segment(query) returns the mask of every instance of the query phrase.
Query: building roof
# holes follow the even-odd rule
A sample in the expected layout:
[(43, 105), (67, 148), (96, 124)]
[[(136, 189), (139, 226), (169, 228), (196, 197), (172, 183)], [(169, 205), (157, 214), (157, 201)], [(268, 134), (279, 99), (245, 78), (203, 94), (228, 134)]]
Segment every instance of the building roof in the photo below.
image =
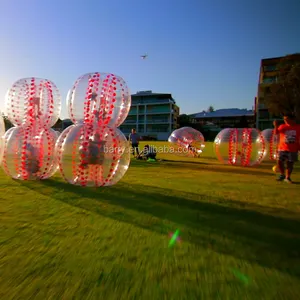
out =
[(212, 118), (229, 117), (233, 117), (250, 116), (254, 116), (254, 112), (253, 110), (241, 109), (236, 108), (232, 108), (230, 109), (220, 109), (213, 112), (205, 112), (205, 111), (195, 114), (189, 115), (192, 117), (197, 119), (198, 118)]
[(274, 63), (278, 62), (282, 59), (286, 57), (289, 57), (291, 59), (296, 59), (298, 61), (300, 57), (300, 53), (294, 53), (292, 54), (288, 54), (284, 56), (276, 57), (267, 58), (261, 59), (261, 65), (268, 65), (270, 63)]
[(275, 61), (278, 61), (282, 59), (284, 57), (282, 56), (280, 57), (265, 58), (261, 59), (261, 64), (268, 63)]
[(158, 104), (164, 102), (166, 102), (176, 104), (176, 102), (170, 93), (154, 93), (150, 90), (148, 91), (139, 91), (135, 94), (133, 94), (131, 95), (132, 99), (132, 105), (143, 104)]
[(146, 96), (166, 96), (166, 94), (169, 98), (171, 95), (170, 93), (154, 93), (150, 90), (148, 91), (139, 91), (135, 94), (130, 95), (133, 97)]

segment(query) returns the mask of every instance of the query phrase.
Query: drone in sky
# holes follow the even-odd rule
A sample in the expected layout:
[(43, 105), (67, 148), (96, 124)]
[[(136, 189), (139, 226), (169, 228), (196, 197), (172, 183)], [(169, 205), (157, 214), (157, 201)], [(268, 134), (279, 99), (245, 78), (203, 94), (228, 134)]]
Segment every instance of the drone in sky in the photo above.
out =
[(148, 56), (148, 54), (145, 54), (140, 56), (143, 60), (147, 58)]

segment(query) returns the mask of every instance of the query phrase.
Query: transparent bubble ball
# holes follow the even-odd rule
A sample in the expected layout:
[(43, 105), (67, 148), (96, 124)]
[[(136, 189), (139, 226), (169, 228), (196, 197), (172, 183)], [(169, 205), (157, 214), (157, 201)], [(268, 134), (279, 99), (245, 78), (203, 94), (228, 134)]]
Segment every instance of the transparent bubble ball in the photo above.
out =
[(278, 156), (278, 152), (279, 136), (276, 134), (274, 129), (266, 129), (261, 132), (265, 140), (266, 145), (265, 154), (265, 159), (271, 160), (273, 161), (277, 160)]
[(204, 137), (201, 132), (197, 131), (197, 130), (190, 127), (182, 127), (182, 128), (174, 130), (168, 139), (168, 142), (171, 143), (175, 153), (179, 155), (198, 157), (203, 151), (205, 147), (205, 144)]
[(125, 175), (130, 163), (130, 150), (128, 142), (123, 133), (117, 128), (105, 126), (94, 127), (90, 125), (82, 124), (70, 126), (63, 131), (59, 137), (56, 146), (56, 151), (58, 158), (60, 171), (65, 180), (71, 184), (90, 187), (109, 186), (116, 184)]
[(89, 73), (79, 77), (69, 92), (67, 98), (67, 102), (69, 117), (74, 124), (79, 124), (83, 123), (88, 124), (92, 124), (96, 123), (100, 125), (107, 125), (113, 127), (118, 127), (124, 122), (129, 112), (131, 104), (131, 95), (126, 83), (121, 77), (113, 74), (96, 72), (94, 73)]
[(228, 128), (219, 132), (215, 139), (214, 143), (214, 147), (215, 153), (219, 161), (225, 164), (235, 165), (240, 166), (245, 166), (245, 167), (257, 165), (261, 163), (264, 157), (265, 149), (265, 142), (263, 137), (260, 131), (256, 129), (252, 128), (246, 128), (240, 129), (232, 128)]
[(16, 126), (27, 125), (39, 122), (38, 123), (49, 128), (53, 126), (57, 121), (60, 115), (61, 107), (61, 99), (59, 91), (55, 84), (49, 80), (31, 77), (33, 78), (27, 78), (21, 79), (14, 83), (12, 87), (7, 91), (5, 102), (8, 119)]
[(20, 126), (11, 128), (4, 134), (4, 149), (2, 166), (5, 173), (9, 176), (15, 179), (26, 180), (40, 180), (49, 178), (57, 171), (57, 160), (55, 157), (55, 147), (57, 136), (54, 130), (40, 126)]
[(5, 125), (1, 112), (0, 113), (0, 163), (1, 165), (3, 152), (4, 144), (4, 139), (5, 129)]

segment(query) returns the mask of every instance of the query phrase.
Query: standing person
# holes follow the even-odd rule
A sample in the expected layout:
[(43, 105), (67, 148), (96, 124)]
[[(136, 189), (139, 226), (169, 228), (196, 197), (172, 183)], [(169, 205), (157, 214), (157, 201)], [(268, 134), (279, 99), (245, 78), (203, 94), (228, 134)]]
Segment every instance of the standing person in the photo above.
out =
[(139, 142), (140, 138), (138, 134), (137, 134), (135, 129), (132, 129), (131, 134), (129, 136), (129, 142), (131, 142), (131, 144), (133, 151), (133, 155), (134, 153), (135, 157), (138, 157), (139, 155)]
[(35, 148), (31, 143), (27, 143), (26, 146), (25, 154), (26, 156), (26, 170), (29, 176), (34, 175), (38, 172), (40, 168), (39, 163), (39, 152), (36, 146)]
[[(284, 118), (284, 124), (278, 126), (278, 122), (276, 119), (274, 122), (275, 134), (279, 134), (278, 155), (278, 168), (280, 172), (280, 175), (277, 180), (292, 183), (291, 176), (295, 162), (298, 161), (298, 152), (300, 149), (300, 126), (296, 124), (295, 120), (293, 116), (285, 113)], [(285, 162), (286, 164), (286, 171), (285, 168)]]
[(33, 100), (34, 117), (37, 119), (41, 116), (42, 112), (41, 114), (40, 103), (40, 97), (34, 97)]
[(196, 147), (192, 146), (192, 144), (188, 144), (188, 148), (187, 146), (189, 152), (194, 156), (192, 157), (198, 157), (198, 153)]
[(82, 145), (79, 149), (79, 153), (84, 157), (84, 161), (80, 164), (80, 167), (84, 169), (88, 168), (88, 165), (102, 165), (104, 161), (105, 157), (105, 150), (104, 152), (106, 142), (105, 141), (101, 141), (99, 133), (95, 133), (92, 139), (89, 139), (88, 146), (86, 147), (82, 147)]

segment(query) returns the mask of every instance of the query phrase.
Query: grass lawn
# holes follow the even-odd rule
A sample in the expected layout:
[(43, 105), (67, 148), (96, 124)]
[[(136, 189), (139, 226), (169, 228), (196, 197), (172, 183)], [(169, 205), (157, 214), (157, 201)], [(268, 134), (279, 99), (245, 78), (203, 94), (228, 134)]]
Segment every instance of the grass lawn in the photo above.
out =
[[(159, 156), (169, 161), (153, 163), (132, 160), (130, 168), (123, 179), (115, 186), (95, 189), (75, 187), (64, 182), (58, 173), (51, 179), (40, 182), (27, 182), (15, 181), (0, 173), (0, 299), (82, 300), (123, 299), (151, 300), (170, 299), (239, 299), (299, 299), (300, 289), (300, 184), (291, 185), (276, 182), (271, 169), (274, 163), (266, 163), (254, 168), (243, 168), (220, 165), (214, 157), (211, 144), (207, 144), (203, 157), (197, 159), (174, 156), (166, 154)], [(180, 230), (180, 241), (169, 249), (170, 233)], [(300, 169), (297, 165), (293, 179), (300, 182)]]

